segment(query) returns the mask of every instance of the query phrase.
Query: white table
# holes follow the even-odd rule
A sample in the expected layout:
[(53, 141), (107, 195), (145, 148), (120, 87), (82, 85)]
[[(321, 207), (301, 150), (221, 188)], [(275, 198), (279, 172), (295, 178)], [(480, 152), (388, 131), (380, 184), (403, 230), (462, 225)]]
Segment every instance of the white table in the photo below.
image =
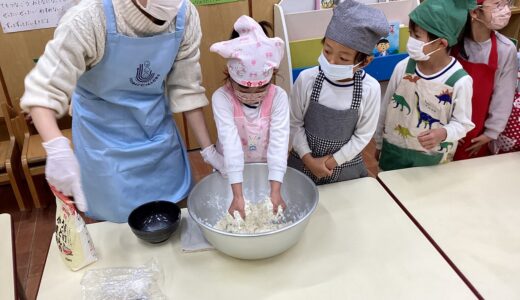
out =
[(14, 259), (13, 250), (12, 229), (12, 225), (11, 218), (9, 214), (0, 214), (0, 236), (1, 240), (0, 245), (0, 299), (15, 299), (15, 280)]
[(433, 167), (407, 169), (380, 173), (379, 176), (383, 183), (406, 208), (421, 225), (483, 297), (487, 299), (520, 299), (520, 194), (517, 190), (520, 186), (520, 153), (501, 155), (455, 162)]
[(57, 299), (66, 291), (70, 299), (80, 299), (80, 280), (86, 269), (122, 266), (139, 266), (155, 256), (163, 266), (166, 283), (162, 285), (163, 292), (173, 299), (388, 299), (476, 299), (470, 290), (385, 191), (374, 178), (367, 178), (320, 187), (320, 203), (299, 243), (285, 253), (270, 259), (255, 261), (243, 261), (232, 258), (215, 251), (182, 254), (178, 233), (163, 245), (157, 246), (144, 244), (133, 235), (126, 224), (97, 223), (88, 227), (100, 256), (100, 261), (76, 273), (70, 272), (61, 261), (55, 243), (51, 244), (39, 292), (39, 299)]

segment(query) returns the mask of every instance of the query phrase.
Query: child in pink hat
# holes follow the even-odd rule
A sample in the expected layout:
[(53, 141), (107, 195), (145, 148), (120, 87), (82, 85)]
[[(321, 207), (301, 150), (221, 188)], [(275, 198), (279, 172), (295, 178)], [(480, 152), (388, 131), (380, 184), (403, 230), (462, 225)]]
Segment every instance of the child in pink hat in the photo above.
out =
[(284, 90), (272, 83), (273, 75), (276, 71), (284, 54), (284, 42), (278, 38), (268, 38), (259, 24), (248, 16), (242, 16), (234, 23), (234, 30), (238, 37), (230, 40), (216, 43), (211, 46), (210, 51), (215, 52), (227, 59), (227, 71), (228, 77), (225, 84), (212, 95), (212, 106), (218, 133), (217, 151), (224, 156), (225, 170), (233, 192), (233, 199), (228, 211), (232, 216), (235, 210), (245, 219), (244, 200), (242, 188), (244, 163), (261, 162), (267, 162), (269, 171), (268, 177), (271, 187), (270, 197), (273, 205), (274, 214), (278, 212), (279, 207), (285, 209), (286, 205), (281, 196), (280, 192), (287, 165), (287, 160), (290, 126), (289, 108), (288, 97)]

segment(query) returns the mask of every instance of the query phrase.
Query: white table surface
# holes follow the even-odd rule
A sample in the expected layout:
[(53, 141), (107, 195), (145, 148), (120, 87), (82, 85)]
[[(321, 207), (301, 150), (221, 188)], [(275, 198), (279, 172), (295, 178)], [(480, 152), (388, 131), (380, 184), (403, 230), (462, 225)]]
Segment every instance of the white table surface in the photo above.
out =
[(475, 299), (474, 295), (434, 248), (401, 210), (375, 179), (367, 178), (320, 187), (320, 202), (302, 238), (297, 245), (280, 255), (269, 259), (257, 261), (241, 261), (216, 252), (181, 253), (179, 231), (169, 241), (159, 246), (146, 244), (137, 239), (126, 224), (102, 223), (87, 225), (100, 257), (98, 262), (78, 272), (70, 272), (60, 259), (56, 244), (52, 241), (37, 299), (57, 299), (66, 292), (70, 299), (80, 299), (81, 291), (80, 280), (87, 269), (141, 265), (156, 257), (165, 271), (165, 283), (161, 284), (163, 292), (173, 299), (386, 299)]
[(15, 299), (15, 291), (14, 264), (12, 232), (12, 227), (11, 218), (9, 214), (0, 214), (0, 236), (1, 240), (0, 245), (0, 299), (5, 300), (11, 299)]
[(421, 225), (483, 297), (487, 299), (520, 299), (520, 192), (520, 152), (467, 160), (433, 167), (407, 169), (379, 173), (380, 179)]

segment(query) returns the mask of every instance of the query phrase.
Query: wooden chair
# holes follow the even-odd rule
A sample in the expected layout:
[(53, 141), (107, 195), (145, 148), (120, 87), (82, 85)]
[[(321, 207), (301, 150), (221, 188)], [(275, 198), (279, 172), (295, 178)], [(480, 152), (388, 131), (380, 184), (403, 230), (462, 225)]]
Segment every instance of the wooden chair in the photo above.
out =
[(20, 210), (24, 211), (28, 209), (24, 201), (20, 188), (23, 187), (23, 179), (21, 175), (21, 157), (20, 148), (17, 143), (14, 125), (17, 121), (16, 119), (20, 117), (7, 103), (1, 103), (1, 110), (3, 118), (7, 127), (8, 135), (8, 140), (0, 140), (0, 184), (10, 183), (12, 189)]
[[(19, 122), (23, 138), (21, 153), (21, 159), (22, 167), (33, 201), (36, 208), (42, 208), (42, 203), (32, 177), (34, 176), (45, 174), (46, 152), (42, 145), (42, 139), (32, 124), (28, 124), (25, 118), (21, 114)], [(61, 130), (62, 134), (70, 140), (72, 140), (72, 130), (70, 129)]]
[[(33, 176), (41, 175), (45, 173), (46, 153), (42, 145), (42, 140), (35, 127), (27, 121), (23, 114), (18, 113), (17, 121), (11, 124), (15, 133), (15, 137), (21, 154), (21, 162), (24, 175), (35, 207), (39, 208), (43, 207), (41, 202), (33, 180)], [(12, 103), (1, 69), (0, 70), (0, 80), (8, 104), (12, 107)], [(70, 128), (71, 120), (69, 116), (58, 121), (59, 128)], [(64, 136), (72, 140), (72, 129), (66, 129), (61, 131)]]

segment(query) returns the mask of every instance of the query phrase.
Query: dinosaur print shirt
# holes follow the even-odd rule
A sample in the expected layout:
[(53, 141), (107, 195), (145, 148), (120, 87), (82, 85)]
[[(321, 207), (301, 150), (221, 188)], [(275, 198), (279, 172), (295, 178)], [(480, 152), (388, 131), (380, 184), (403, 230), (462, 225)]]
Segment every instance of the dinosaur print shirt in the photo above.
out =
[[(362, 85), (363, 89), (362, 99), (359, 110), (359, 115), (355, 130), (349, 142), (333, 155), (336, 162), (340, 165), (351, 160), (364, 149), (371, 139), (375, 131), (377, 124), (380, 104), (381, 90), (379, 82), (368, 74), (364, 73)], [(290, 130), (292, 145), (293, 149), (297, 152), (300, 157), (311, 152), (305, 132), (304, 118), (309, 104), (314, 82), (319, 72), (319, 67), (314, 67), (301, 72), (294, 84), (290, 99), (291, 115)], [(339, 83), (326, 79), (323, 84), (319, 99), (319, 103), (330, 108), (337, 110), (345, 110), (351, 107), (353, 96), (353, 82), (349, 83)]]
[[(471, 120), (471, 112), (472, 108), (471, 104), (472, 94), (472, 80), (470, 76), (465, 76), (457, 81), (453, 88), (453, 94), (451, 98), (453, 109), (451, 117), (448, 123), (443, 125), (447, 132), (446, 142), (456, 143), (460, 139), (465, 137), (466, 133), (471, 130), (474, 126)], [(387, 108), (394, 94), (405, 75), (407, 66), (409, 59), (407, 58), (397, 64), (389, 82), (385, 95), (382, 99), (381, 108), (379, 119), (375, 136), (376, 144), (377, 149), (381, 149), (385, 124)], [(417, 66), (414, 74), (422, 79), (432, 82), (441, 83), (446, 82), (454, 73), (463, 68), (455, 58), (452, 58), (451, 62), (443, 69), (437, 73), (432, 75), (424, 75)]]

